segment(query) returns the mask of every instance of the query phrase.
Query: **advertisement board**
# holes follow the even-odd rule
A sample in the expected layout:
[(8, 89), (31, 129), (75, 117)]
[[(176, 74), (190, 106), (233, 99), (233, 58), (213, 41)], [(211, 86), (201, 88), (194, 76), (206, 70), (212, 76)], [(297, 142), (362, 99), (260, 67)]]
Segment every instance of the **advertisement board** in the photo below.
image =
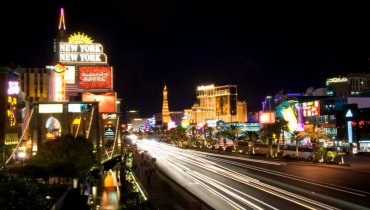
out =
[(111, 112), (116, 112), (116, 96), (114, 92), (109, 92), (101, 94), (97, 94), (86, 92), (82, 94), (82, 101), (87, 102), (95, 101), (99, 101), (99, 111), (100, 113)]
[(78, 67), (79, 73), (79, 84), (80, 88), (87, 89), (112, 89), (112, 67), (106, 66), (80, 66)]
[(316, 116), (320, 116), (320, 101), (316, 100), (316, 101), (307, 102), (303, 102), (302, 104), (303, 114), (304, 117)]

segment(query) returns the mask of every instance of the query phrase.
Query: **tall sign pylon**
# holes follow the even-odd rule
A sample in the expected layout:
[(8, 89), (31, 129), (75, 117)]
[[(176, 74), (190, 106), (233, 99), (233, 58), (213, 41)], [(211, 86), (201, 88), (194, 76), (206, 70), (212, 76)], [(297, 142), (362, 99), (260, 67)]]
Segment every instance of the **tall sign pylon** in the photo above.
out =
[(171, 120), (169, 112), (168, 100), (167, 96), (168, 94), (166, 85), (165, 84), (163, 91), (163, 98), (162, 115), (162, 125), (167, 125)]

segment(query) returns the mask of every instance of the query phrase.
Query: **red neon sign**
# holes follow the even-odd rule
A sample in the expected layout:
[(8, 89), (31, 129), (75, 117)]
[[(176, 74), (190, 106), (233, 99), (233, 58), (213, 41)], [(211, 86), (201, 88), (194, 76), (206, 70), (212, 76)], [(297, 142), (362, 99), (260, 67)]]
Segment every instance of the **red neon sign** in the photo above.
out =
[(112, 68), (108, 66), (80, 66), (79, 69), (79, 83), (81, 88), (86, 89), (112, 89)]

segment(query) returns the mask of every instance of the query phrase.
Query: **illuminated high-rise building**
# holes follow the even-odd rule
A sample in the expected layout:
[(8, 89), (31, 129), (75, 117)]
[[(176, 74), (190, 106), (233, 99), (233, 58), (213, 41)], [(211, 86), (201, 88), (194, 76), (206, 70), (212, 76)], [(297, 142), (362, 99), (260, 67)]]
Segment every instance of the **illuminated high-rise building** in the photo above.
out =
[(171, 121), (169, 110), (168, 102), (168, 98), (167, 96), (168, 94), (166, 85), (165, 84), (163, 91), (163, 98), (162, 115), (162, 125), (164, 125)]
[(370, 90), (370, 74), (368, 73), (351, 73), (344, 77), (339, 77), (329, 78), (326, 80), (326, 84), (328, 89), (328, 95), (335, 96), (345, 96), (356, 95)]
[(204, 123), (208, 120), (221, 120), (225, 122), (247, 122), (247, 111), (246, 102), (239, 102), (237, 99), (237, 85), (228, 85), (220, 86), (208, 85), (206, 86), (198, 86), (197, 91), (197, 97), (198, 103), (193, 105), (192, 110), (185, 110), (185, 115), (187, 114), (190, 119), (190, 122), (195, 123)]

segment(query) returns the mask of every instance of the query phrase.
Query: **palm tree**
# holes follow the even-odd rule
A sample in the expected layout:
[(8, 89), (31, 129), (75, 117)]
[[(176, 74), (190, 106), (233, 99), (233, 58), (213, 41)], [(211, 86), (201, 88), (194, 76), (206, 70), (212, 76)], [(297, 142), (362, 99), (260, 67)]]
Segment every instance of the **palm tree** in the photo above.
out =
[(206, 142), (211, 143), (213, 143), (213, 139), (214, 141), (213, 136), (214, 128), (210, 127), (206, 124), (205, 129), (204, 127), (204, 132), (208, 135), (205, 135), (205, 138)]
[(240, 130), (238, 126), (236, 125), (230, 124), (232, 125), (230, 125), (226, 127), (225, 127), (223, 131), (225, 132), (226, 136), (227, 136), (232, 139), (233, 143), (234, 150), (236, 151), (237, 146), (238, 142), (238, 135), (240, 132)]
[(289, 122), (284, 119), (279, 119), (275, 124), (276, 128), (274, 129), (278, 132), (276, 133), (278, 141), (277, 146), (277, 151), (279, 154), (280, 150), (280, 146), (279, 142), (280, 136), (280, 132), (282, 132), (283, 136), (282, 135), (283, 141), (283, 151), (282, 151), (284, 154), (284, 150), (285, 140), (284, 133), (289, 130), (288, 124)]
[(316, 160), (317, 158), (317, 153), (320, 147), (316, 146), (319, 144), (319, 140), (322, 139), (328, 139), (329, 137), (323, 130), (319, 129), (317, 125), (307, 125), (305, 129), (305, 131), (300, 132), (298, 135), (298, 139), (302, 140), (300, 139), (310, 138), (311, 144), (312, 142), (313, 154), (313, 159)]
[(260, 136), (263, 138), (268, 140), (268, 152), (267, 156), (269, 157), (273, 157), (272, 151), (272, 147), (273, 135), (276, 134), (276, 128), (275, 124), (267, 124), (263, 126), (263, 127), (260, 131)]
[[(249, 144), (248, 144), (249, 152), (249, 153), (254, 154), (254, 144), (253, 140), (259, 139), (258, 138), (259, 136), (257, 132), (255, 131), (245, 131), (244, 134)], [(251, 145), (251, 148), (249, 148), (250, 147)], [(251, 150), (253, 151), (250, 151)]]
[(291, 140), (294, 141), (295, 141), (296, 147), (296, 156), (298, 159), (299, 152), (298, 147), (299, 149), (298, 143), (300, 140), (298, 137), (299, 132), (295, 131), (291, 133)]

